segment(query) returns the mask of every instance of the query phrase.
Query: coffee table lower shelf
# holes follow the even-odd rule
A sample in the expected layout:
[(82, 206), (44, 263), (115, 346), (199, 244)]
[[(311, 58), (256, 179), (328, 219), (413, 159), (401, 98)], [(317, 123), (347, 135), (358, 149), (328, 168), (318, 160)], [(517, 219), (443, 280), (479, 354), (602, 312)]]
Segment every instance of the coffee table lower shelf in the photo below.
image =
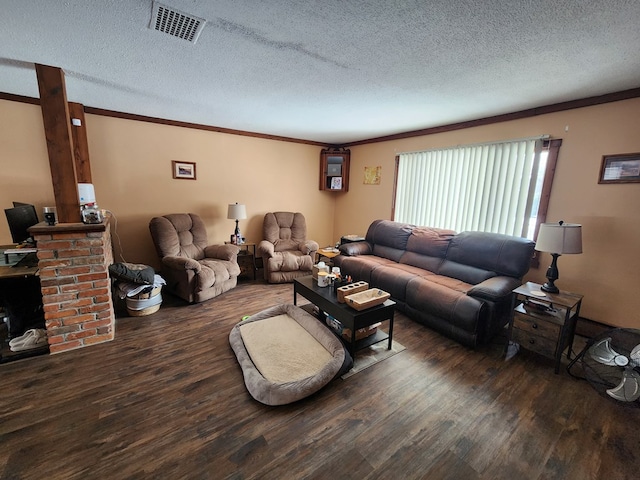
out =
[[(390, 335), (378, 329), (375, 333), (359, 340), (356, 340), (352, 347), (353, 351), (361, 350), (369, 347), (372, 345), (388, 340)], [(300, 307), (301, 308), (317, 318), (324, 324), (326, 320), (323, 313), (317, 314), (314, 310), (314, 304), (307, 304)], [(348, 347), (350, 347), (350, 342), (327, 325), (328, 329)]]

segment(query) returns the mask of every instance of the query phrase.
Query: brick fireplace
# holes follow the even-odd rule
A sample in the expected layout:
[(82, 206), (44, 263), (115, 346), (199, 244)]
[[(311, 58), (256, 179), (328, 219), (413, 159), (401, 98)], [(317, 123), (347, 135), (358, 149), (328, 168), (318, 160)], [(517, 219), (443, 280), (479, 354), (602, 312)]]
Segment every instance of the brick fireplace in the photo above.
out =
[(36, 241), (38, 252), (38, 263), (46, 327), (50, 351), (53, 354), (113, 340), (115, 335), (115, 318), (108, 267), (113, 263), (113, 257), (109, 224), (111, 219), (107, 218), (100, 224), (67, 223), (51, 226), (41, 223), (31, 228), (30, 232)]

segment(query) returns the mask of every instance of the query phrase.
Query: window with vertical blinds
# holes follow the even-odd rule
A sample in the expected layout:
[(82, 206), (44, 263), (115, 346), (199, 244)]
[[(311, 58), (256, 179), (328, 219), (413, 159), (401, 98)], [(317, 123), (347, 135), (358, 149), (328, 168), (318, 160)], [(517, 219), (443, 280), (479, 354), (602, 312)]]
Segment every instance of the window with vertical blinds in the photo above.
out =
[(467, 230), (484, 231), (525, 237), (533, 235), (531, 218), (535, 222), (544, 172), (543, 137), (502, 142), (463, 146), (427, 151), (399, 154), (398, 165), (394, 220), (418, 225), (452, 229), (459, 232)]

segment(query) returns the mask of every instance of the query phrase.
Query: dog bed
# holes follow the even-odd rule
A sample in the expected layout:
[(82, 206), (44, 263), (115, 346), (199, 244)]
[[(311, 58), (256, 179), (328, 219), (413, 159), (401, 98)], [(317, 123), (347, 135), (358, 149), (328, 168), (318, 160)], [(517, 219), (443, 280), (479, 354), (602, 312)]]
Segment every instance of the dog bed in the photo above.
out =
[(340, 340), (326, 327), (310, 314), (298, 307), (290, 304), (283, 304), (266, 309), (235, 325), (229, 335), (230, 344), (242, 369), (245, 385), (251, 396), (258, 401), (267, 405), (283, 405), (300, 400), (318, 391), (333, 379), (347, 372), (353, 366), (353, 360)]

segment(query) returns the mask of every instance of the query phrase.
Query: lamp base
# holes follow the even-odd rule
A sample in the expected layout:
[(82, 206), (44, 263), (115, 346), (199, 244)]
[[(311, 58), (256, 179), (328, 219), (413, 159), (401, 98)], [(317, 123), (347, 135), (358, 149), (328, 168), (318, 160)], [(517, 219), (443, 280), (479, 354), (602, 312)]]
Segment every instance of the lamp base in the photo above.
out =
[(541, 290), (542, 290), (549, 293), (559, 293), (559, 290), (552, 281), (547, 282), (541, 286)]
[(559, 293), (559, 289), (556, 287), (554, 282), (559, 278), (559, 274), (557, 266), (557, 260), (560, 255), (552, 252), (552, 261), (551, 265), (547, 268), (546, 276), (548, 281), (540, 289), (549, 293)]
[(239, 225), (238, 221), (240, 220), (236, 219), (236, 225), (235, 230), (233, 235), (231, 235), (231, 243), (235, 244), (236, 245), (240, 245), (244, 243), (244, 240), (240, 232)]

